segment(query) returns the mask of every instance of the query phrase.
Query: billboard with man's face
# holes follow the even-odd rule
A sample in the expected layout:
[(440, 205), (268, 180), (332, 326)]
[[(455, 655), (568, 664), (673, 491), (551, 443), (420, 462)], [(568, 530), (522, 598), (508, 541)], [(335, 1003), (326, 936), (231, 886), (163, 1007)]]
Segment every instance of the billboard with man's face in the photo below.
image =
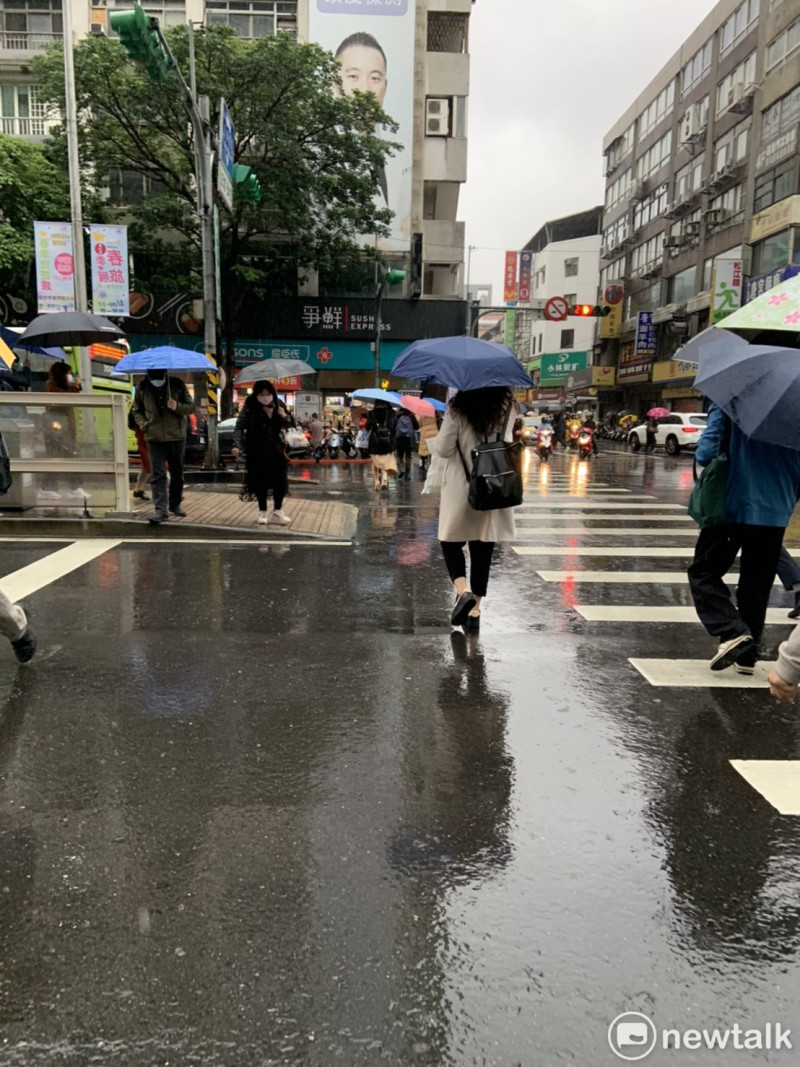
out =
[(388, 162), (376, 179), (376, 198), (380, 206), (388, 206), (394, 213), (390, 238), (379, 242), (380, 247), (401, 251), (407, 250), (410, 241), (413, 123), (413, 80), (416, 1), (411, 0), (309, 0), (309, 39), (334, 53), (341, 64), (343, 91), (348, 94), (356, 91), (373, 92), (383, 109), (399, 126), (397, 133), (378, 130), (379, 134), (404, 146)]

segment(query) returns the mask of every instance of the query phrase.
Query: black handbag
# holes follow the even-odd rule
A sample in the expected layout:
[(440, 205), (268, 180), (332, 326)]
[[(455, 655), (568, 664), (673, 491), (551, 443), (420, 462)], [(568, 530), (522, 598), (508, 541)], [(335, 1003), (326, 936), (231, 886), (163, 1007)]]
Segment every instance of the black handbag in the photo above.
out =
[(471, 450), (472, 469), (468, 468), (457, 441), (456, 445), (463, 464), (469, 487), (468, 503), (476, 511), (487, 511), (519, 506), (523, 502), (522, 456), (523, 446), (520, 442), (508, 443), (503, 441), (499, 432), (491, 443), (487, 435), (482, 443)]

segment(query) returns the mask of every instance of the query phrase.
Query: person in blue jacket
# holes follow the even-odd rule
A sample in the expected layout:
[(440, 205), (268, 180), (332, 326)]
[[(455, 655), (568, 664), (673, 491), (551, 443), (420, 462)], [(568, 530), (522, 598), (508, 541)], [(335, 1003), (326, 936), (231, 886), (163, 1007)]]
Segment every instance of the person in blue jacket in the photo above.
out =
[[(697, 613), (708, 633), (719, 639), (720, 645), (710, 664), (711, 670), (720, 671), (735, 664), (740, 673), (750, 674), (754, 672), (770, 592), (776, 573), (785, 529), (800, 494), (800, 452), (747, 438), (719, 407), (711, 405), (707, 426), (698, 443), (695, 459), (703, 467), (724, 450), (726, 434), (730, 435), (727, 451), (728, 465), (724, 522), (717, 526), (701, 529), (688, 575), (692, 595)], [(723, 580), (741, 549), (740, 571), (735, 605)]]

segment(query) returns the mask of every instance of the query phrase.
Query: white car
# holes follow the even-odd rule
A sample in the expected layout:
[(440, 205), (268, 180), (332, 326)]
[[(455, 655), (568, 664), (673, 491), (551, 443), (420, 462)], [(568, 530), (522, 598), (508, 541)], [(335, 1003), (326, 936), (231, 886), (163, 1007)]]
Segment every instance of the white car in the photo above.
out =
[[(664, 448), (668, 455), (674, 455), (683, 450), (694, 450), (707, 423), (707, 415), (703, 413), (673, 413), (668, 416), (657, 418), (656, 445)], [(628, 444), (631, 451), (637, 452), (646, 446), (646, 423), (631, 429), (628, 438)]]

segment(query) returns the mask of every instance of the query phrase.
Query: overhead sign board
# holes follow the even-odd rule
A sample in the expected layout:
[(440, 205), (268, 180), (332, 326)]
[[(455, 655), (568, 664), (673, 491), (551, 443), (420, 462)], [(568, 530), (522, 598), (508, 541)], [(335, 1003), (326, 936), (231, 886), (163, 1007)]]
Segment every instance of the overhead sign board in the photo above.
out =
[(235, 128), (224, 98), (220, 99), (219, 158), (217, 177), (217, 187), (220, 197), (228, 209), (233, 211), (233, 175), (235, 148)]

